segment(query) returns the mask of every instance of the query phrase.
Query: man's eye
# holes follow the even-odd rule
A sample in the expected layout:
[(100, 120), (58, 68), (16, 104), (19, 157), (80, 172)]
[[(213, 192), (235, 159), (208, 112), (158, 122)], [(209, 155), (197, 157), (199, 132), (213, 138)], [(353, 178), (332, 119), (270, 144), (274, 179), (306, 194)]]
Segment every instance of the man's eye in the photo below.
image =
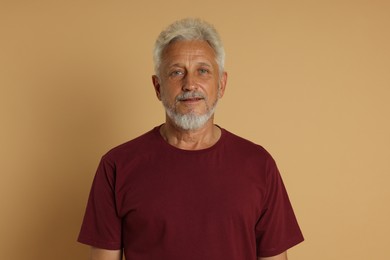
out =
[(199, 69), (199, 73), (201, 74), (205, 74), (209, 73), (209, 70), (207, 69)]
[(174, 71), (169, 74), (172, 76), (180, 76), (184, 74), (184, 72), (182, 71)]

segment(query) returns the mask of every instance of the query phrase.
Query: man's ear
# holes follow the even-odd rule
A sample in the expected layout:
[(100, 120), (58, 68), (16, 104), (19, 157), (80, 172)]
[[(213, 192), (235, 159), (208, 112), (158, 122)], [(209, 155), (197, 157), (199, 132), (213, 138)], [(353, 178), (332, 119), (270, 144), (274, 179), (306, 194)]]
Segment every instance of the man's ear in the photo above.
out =
[(219, 98), (222, 98), (224, 94), (226, 88), (227, 80), (227, 72), (223, 72), (223, 73), (220, 78), (219, 83)]
[(158, 76), (154, 75), (152, 76), (152, 80), (155, 91), (157, 97), (161, 102), (161, 89), (160, 89), (161, 87)]

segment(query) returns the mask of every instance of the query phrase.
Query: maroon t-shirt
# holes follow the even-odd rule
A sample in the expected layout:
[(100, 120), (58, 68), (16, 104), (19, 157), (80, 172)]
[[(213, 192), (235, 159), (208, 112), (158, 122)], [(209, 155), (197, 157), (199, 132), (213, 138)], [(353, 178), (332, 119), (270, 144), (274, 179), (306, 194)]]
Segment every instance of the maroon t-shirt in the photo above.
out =
[(215, 145), (207, 149), (191, 151), (178, 149), (166, 143), (159, 133), (159, 126), (151, 131), (133, 140), (114, 148), (102, 158), (93, 183), (84, 219), (78, 241), (95, 247), (114, 250), (123, 248), (127, 260), (204, 260), (255, 260), (260, 256), (266, 257), (276, 255), (303, 241), (303, 237), (296, 220), (284, 186), (274, 160), (262, 147), (239, 137), (223, 129), (221, 137)]

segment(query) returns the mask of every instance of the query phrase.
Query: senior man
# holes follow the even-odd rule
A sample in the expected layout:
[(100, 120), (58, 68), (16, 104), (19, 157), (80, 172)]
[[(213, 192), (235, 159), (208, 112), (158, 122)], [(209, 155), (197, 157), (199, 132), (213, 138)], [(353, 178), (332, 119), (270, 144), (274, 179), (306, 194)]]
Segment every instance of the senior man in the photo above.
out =
[(233, 134), (214, 124), (214, 112), (219, 99), (224, 95), (228, 75), (224, 70), (224, 50), (219, 36), (212, 25), (197, 19), (183, 19), (172, 24), (160, 34), (156, 42), (154, 52), (155, 74), (152, 79), (157, 98), (162, 102), (166, 113), (166, 122), (135, 139), (116, 147), (103, 156), (94, 179), (78, 241), (91, 246), (91, 260), (120, 260), (123, 253), (127, 260), (248, 260), (264, 259), (287, 260), (286, 250), (304, 240), (295, 217), (286, 191), (274, 160), (264, 148)]

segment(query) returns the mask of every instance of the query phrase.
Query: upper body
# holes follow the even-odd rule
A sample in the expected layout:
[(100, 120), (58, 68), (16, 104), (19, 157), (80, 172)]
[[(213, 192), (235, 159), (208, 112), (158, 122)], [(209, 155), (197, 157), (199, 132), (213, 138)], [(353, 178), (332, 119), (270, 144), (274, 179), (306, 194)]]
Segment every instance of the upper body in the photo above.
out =
[(286, 250), (303, 240), (284, 186), (275, 163), (270, 155), (261, 147), (234, 135), (214, 124), (214, 112), (219, 99), (224, 96), (228, 74), (223, 70), (224, 52), (218, 34), (209, 24), (194, 19), (187, 19), (175, 23), (160, 34), (155, 47), (155, 74), (152, 78), (157, 97), (163, 103), (166, 114), (165, 123), (144, 135), (112, 150), (103, 157), (94, 180), (79, 241), (91, 245), (91, 260), (121, 260), (123, 247), (127, 259), (212, 259), (267, 259), (282, 260), (287, 259)]

